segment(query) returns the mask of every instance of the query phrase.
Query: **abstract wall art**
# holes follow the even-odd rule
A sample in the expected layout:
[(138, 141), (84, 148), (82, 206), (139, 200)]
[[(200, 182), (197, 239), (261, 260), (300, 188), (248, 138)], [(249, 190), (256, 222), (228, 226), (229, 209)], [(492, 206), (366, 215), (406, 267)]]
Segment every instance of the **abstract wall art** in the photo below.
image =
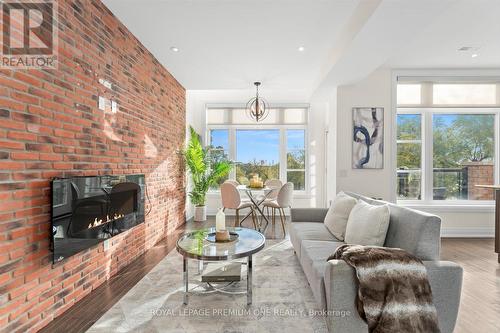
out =
[(384, 125), (383, 121), (384, 115), (384, 108), (378, 107), (355, 107), (353, 110), (353, 136), (352, 159), (352, 169), (383, 169), (384, 147)]

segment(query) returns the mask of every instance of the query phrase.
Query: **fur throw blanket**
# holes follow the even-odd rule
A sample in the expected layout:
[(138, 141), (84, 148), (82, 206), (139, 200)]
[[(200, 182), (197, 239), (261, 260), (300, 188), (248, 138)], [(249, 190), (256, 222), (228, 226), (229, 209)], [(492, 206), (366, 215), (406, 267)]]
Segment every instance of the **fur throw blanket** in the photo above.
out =
[(355, 269), (359, 284), (356, 304), (359, 315), (368, 324), (369, 332), (374, 333), (394, 333), (398, 332), (433, 333), (441, 332), (439, 330), (436, 310), (433, 304), (431, 288), (429, 283), (426, 269), (421, 260), (401, 249), (370, 246), (350, 245), (346, 244), (337, 248), (334, 254), (326, 260), (339, 259), (344, 261)]

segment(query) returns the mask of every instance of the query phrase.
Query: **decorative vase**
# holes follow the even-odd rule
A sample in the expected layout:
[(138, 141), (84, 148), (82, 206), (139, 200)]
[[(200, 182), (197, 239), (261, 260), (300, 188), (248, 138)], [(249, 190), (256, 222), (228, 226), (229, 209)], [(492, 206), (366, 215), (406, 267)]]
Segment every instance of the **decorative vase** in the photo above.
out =
[(195, 206), (195, 208), (194, 221), (198, 222), (202, 222), (206, 221), (206, 206), (204, 205), (202, 206)]

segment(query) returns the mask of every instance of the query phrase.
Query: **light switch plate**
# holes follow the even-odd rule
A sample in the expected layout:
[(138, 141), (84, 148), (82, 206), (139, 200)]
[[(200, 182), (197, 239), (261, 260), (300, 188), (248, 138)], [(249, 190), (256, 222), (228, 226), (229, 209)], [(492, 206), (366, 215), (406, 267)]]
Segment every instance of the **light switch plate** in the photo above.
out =
[(98, 106), (100, 110), (105, 111), (106, 100), (105, 97), (101, 96), (99, 96), (98, 101)]

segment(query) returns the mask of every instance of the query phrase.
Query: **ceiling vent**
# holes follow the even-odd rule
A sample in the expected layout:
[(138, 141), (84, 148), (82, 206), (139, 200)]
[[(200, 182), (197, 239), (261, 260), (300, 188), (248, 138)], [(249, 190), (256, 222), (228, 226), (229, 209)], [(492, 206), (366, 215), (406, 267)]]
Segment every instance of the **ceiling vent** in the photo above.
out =
[(480, 48), (479, 47), (471, 46), (463, 46), (459, 48), (458, 47), (458, 51), (464, 52), (471, 51), (476, 51)]

